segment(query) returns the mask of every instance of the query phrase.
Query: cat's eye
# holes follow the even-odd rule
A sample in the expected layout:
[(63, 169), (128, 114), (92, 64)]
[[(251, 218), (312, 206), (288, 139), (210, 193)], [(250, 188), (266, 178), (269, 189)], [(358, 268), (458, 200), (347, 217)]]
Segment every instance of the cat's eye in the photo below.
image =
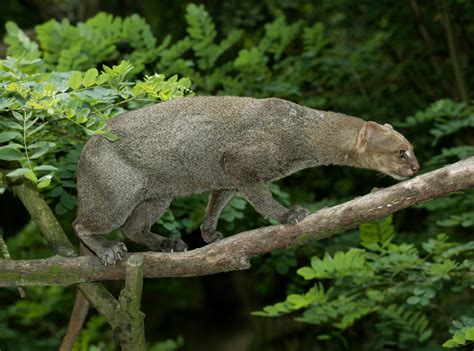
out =
[(405, 150), (399, 150), (398, 152), (399, 156), (403, 159), (406, 159), (406, 154)]

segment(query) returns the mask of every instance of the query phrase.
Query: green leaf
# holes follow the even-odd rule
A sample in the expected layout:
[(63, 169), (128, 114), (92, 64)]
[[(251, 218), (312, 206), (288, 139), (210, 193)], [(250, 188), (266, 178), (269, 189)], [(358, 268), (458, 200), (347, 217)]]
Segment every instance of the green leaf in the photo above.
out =
[(303, 307), (307, 306), (310, 301), (304, 296), (297, 294), (289, 294), (287, 298), (287, 302), (290, 304), (292, 309), (299, 309)]
[(465, 325), (469, 327), (474, 326), (474, 318), (472, 318), (467, 316), (463, 316), (462, 315), (461, 320), (464, 324)]
[(109, 141), (113, 142), (117, 140), (118, 138), (118, 136), (114, 133), (109, 130), (105, 133), (106, 140), (107, 139)]
[(37, 182), (37, 178), (36, 174), (30, 169), (27, 169), (24, 174), (24, 177), (30, 180), (35, 183)]
[(308, 280), (315, 279), (317, 276), (316, 272), (310, 267), (303, 267), (297, 270), (297, 274), (301, 276), (306, 280)]
[(426, 288), (416, 287), (413, 291), (414, 294), (416, 295), (420, 295), (424, 294), (426, 290), (424, 289)]
[(5, 27), (7, 34), (4, 39), (4, 43), (8, 44), (7, 52), (7, 56), (15, 56), (19, 55), (33, 59), (39, 56), (38, 48), (38, 44), (33, 40), (32, 40), (19, 28), (17, 24), (11, 21), (6, 21)]
[(48, 174), (38, 179), (38, 182), (37, 187), (40, 189), (45, 188), (50, 185), (53, 174)]
[(474, 341), (474, 327), (469, 328), (466, 332), (465, 330), (465, 339), (469, 341)]
[(15, 161), (20, 160), (24, 158), (23, 154), (14, 146), (10, 145), (6, 145), (8, 146), (4, 146), (0, 147), (0, 160), (11, 161)]
[(110, 75), (106, 73), (101, 73), (98, 77), (96, 81), (96, 82), (97, 85), (101, 85), (105, 83), (109, 80)]
[(55, 187), (50, 193), (50, 196), (53, 197), (57, 197), (61, 195), (64, 191), (62, 187), (60, 186)]
[(24, 116), (21, 114), (15, 111), (12, 111), (12, 115), (18, 120), (22, 122), (23, 122)]
[(54, 146), (54, 143), (50, 143), (45, 141), (42, 141), (38, 142), (28, 146), (28, 149), (37, 149), (30, 157), (31, 159), (35, 159), (40, 157), (47, 153), (49, 151), (50, 147)]
[(462, 332), (459, 331), (455, 333), (452, 338), (456, 343), (460, 345), (464, 344), (466, 340)]
[(428, 329), (426, 330), (419, 335), (419, 338), (420, 342), (424, 342), (425, 341), (432, 335), (432, 330), (430, 329)]
[(389, 245), (395, 234), (394, 229), (392, 223), (392, 216), (390, 215), (380, 220), (374, 221), (360, 225), (359, 229), (360, 235), (361, 245), (373, 251), (383, 251)]
[(58, 215), (63, 215), (69, 212), (69, 210), (64, 207), (60, 202), (58, 202), (55, 207), (55, 213)]
[(184, 88), (189, 89), (190, 89), (192, 83), (190, 79), (186, 77), (179, 79), (179, 84), (183, 86)]
[(28, 168), (19, 168), (13, 171), (8, 173), (7, 176), (10, 177), (17, 177), (22, 176), (26, 173), (25, 172), (29, 170)]
[(457, 344), (454, 340), (451, 339), (447, 340), (444, 344), (443, 342), (442, 347), (449, 348), (453, 348), (458, 347), (458, 342)]
[(74, 71), (71, 75), (68, 81), (68, 85), (74, 90), (78, 89), (81, 85), (82, 81), (82, 73), (78, 71)]
[(429, 299), (433, 298), (436, 294), (436, 293), (433, 289), (429, 288), (428, 288), (425, 293), (425, 297)]
[(84, 123), (88, 121), (88, 117), (90, 113), (90, 109), (86, 108), (82, 108), (81, 110), (77, 111), (76, 116), (76, 122), (80, 124)]
[(74, 209), (76, 205), (76, 197), (66, 192), (63, 192), (60, 197), (60, 201), (62, 206), (67, 209), (70, 210)]
[(99, 74), (97, 69), (95, 68), (91, 68), (86, 72), (82, 81), (82, 83), (85, 87), (89, 87), (93, 85), (96, 81), (96, 79), (98, 75)]
[(4, 125), (2, 126), (12, 129), (23, 130), (23, 126), (16, 122), (10, 121), (8, 121), (0, 120), (0, 125)]
[(71, 118), (75, 116), (76, 112), (76, 110), (72, 108), (69, 108), (65, 110), (65, 114), (67, 118)]
[(411, 305), (414, 305), (419, 303), (420, 302), (420, 298), (417, 296), (410, 296), (407, 300), (406, 302)]
[(0, 143), (4, 142), (9, 141), (16, 138), (21, 139), (22, 137), (22, 136), (19, 132), (11, 131), (8, 131), (0, 133)]
[(27, 137), (29, 137), (33, 135), (44, 128), (46, 125), (44, 124), (42, 124), (40, 125), (31, 131), (30, 130), (27, 134)]

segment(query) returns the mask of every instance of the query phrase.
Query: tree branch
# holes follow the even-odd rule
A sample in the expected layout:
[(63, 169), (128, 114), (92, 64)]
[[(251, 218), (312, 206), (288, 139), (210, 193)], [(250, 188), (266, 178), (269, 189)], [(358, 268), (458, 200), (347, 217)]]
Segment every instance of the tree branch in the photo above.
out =
[(145, 316), (140, 310), (143, 282), (143, 258), (140, 254), (136, 254), (129, 257), (126, 263), (126, 273), (125, 286), (122, 290), (119, 296), (120, 312), (123, 322), (117, 335), (117, 339), (120, 340), (122, 350), (134, 350), (139, 351), (146, 350), (145, 332), (144, 321)]
[(80, 290), (77, 290), (76, 295), (74, 302), (73, 311), (77, 311), (77, 313), (72, 313), (67, 329), (66, 333), (63, 339), (59, 348), (59, 351), (69, 351), (73, 349), (74, 344), (79, 336), (83, 326), (85, 320), (88, 314), (89, 310), (89, 302), (81, 292)]
[[(173, 253), (165, 253), (149, 252), (143, 253), (144, 263), (144, 278), (168, 277), (198, 276), (230, 271), (250, 268), (250, 259), (255, 256), (295, 245), (300, 245), (312, 240), (320, 240), (355, 227), (362, 223), (383, 217), (421, 202), (440, 197), (474, 187), (474, 156), (406, 181), (329, 208), (325, 208), (311, 215), (296, 225), (275, 225), (240, 233), (204, 247), (187, 252)], [(95, 281), (110, 280), (123, 280), (125, 276), (125, 262), (112, 266), (103, 266), (95, 256), (67, 258), (56, 256), (46, 259), (34, 260), (0, 261), (0, 287), (10, 286), (47, 285), (65, 285)]]
[[(410, 3), (413, 15), (417, 24), (418, 30), (420, 35), (422, 39), (422, 42), (430, 59), (431, 63), (438, 78), (443, 78), (442, 69), (442, 64), (440, 59), (435, 55), (436, 47), (432, 38), (428, 30), (417, 1), (418, 0), (411, 0)], [(452, 96), (453, 92), (449, 83), (445, 79), (441, 79), (440, 83), (444, 91), (447, 95)]]
[[(73, 245), (69, 240), (48, 205), (39, 193), (34, 185), (29, 182), (19, 182), (16, 180), (9, 180), (5, 175), (5, 171), (0, 170), (0, 187), (9, 187), (20, 199), (30, 214), (31, 217), (38, 227), (41, 233), (56, 254), (75, 257), (76, 253)], [(67, 331), (59, 350), (67, 350), (71, 349), (81, 329), (88, 310), (88, 304), (81, 300), (84, 296), (103, 315), (120, 338), (121, 330), (125, 330), (123, 324), (129, 322), (118, 313), (121, 309), (120, 305), (110, 292), (100, 283), (87, 283), (78, 285), (79, 292), (76, 296), (70, 323)], [(92, 255), (82, 244), (81, 246), (81, 254)]]
[(45, 203), (41, 195), (33, 184), (29, 182), (26, 182), (11, 186), (14, 192), (22, 202), (31, 216), (31, 218), (39, 228), (49, 247), (53, 249), (58, 254), (62, 256), (76, 256), (75, 248), (69, 240), (47, 204)]

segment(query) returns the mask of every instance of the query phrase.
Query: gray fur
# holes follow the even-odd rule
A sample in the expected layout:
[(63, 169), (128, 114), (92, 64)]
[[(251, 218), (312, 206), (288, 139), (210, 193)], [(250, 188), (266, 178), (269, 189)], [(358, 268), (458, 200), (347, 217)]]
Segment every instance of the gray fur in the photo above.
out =
[[(332, 112), (316, 111), (279, 98), (259, 99), (243, 97), (187, 97), (149, 106), (125, 113), (109, 121), (108, 126), (119, 138), (113, 143), (102, 136), (92, 136), (82, 151), (77, 170), (78, 214), (73, 226), (80, 239), (106, 264), (113, 264), (126, 253), (123, 243), (106, 241), (101, 236), (123, 225), (123, 234), (131, 240), (145, 245), (153, 251), (183, 251), (187, 245), (180, 240), (164, 238), (150, 232), (150, 227), (166, 209), (174, 197), (211, 190), (209, 202), (201, 229), (204, 240), (210, 243), (223, 237), (216, 229), (219, 215), (236, 191), (240, 192), (261, 215), (277, 219), (280, 223), (296, 223), (307, 215), (308, 211), (298, 206), (288, 209), (272, 198), (267, 182), (282, 178), (304, 168), (332, 164), (353, 166), (374, 169), (396, 177), (412, 176), (418, 168), (411, 144), (391, 127)], [(397, 150), (410, 150), (406, 160), (401, 160)]]

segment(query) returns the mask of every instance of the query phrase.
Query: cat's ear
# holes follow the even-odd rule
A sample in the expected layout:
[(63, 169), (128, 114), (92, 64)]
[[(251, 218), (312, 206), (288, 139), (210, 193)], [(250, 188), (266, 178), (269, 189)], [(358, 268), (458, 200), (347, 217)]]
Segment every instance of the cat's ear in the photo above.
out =
[(387, 126), (383, 126), (377, 123), (372, 121), (367, 121), (364, 125), (360, 130), (358, 134), (356, 145), (356, 150), (359, 154), (365, 152), (368, 144), (372, 139), (372, 141), (376, 140), (383, 135), (387, 133)]

